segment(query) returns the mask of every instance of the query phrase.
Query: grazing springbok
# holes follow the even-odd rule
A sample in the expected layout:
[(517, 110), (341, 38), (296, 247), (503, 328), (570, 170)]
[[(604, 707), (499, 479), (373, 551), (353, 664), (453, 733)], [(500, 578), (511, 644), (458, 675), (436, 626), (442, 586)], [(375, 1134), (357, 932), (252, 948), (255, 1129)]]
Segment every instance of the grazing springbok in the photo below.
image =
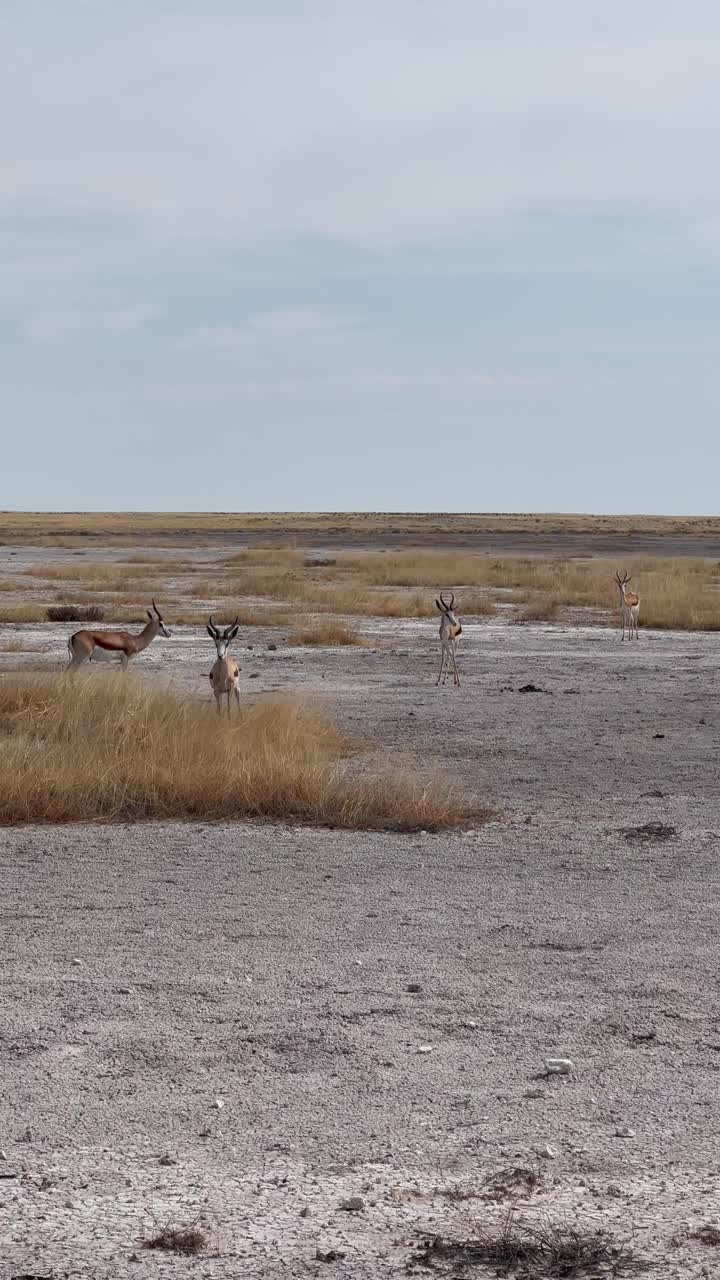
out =
[(96, 649), (119, 654), (122, 670), (126, 669), (130, 659), (148, 647), (158, 634), (162, 634), (165, 638), (170, 638), (171, 633), (165, 625), (153, 599), (152, 604), (154, 613), (147, 609), (149, 620), (141, 632), (135, 635), (122, 631), (98, 631), (83, 629), (73, 634), (68, 641), (68, 650), (70, 661), (66, 670), (74, 669), (91, 659)]
[(453, 684), (459, 687), (460, 681), (456, 659), (456, 641), (462, 633), (462, 628), (453, 610), (454, 606), (454, 593), (451, 593), (451, 599), (448, 605), (445, 601), (442, 591), (436, 604), (441, 613), (440, 633), (441, 651), (441, 664), (436, 684), (445, 683), (449, 669), (451, 657), (453, 665)]
[(626, 627), (629, 631), (629, 640), (633, 639), (633, 632), (636, 639), (639, 639), (638, 628), (638, 620), (640, 600), (636, 594), (626, 590), (627, 585), (631, 580), (625, 570), (622, 578), (616, 572), (615, 580), (621, 595), (622, 633), (622, 640), (624, 640)]
[(230, 716), (230, 695), (234, 693), (238, 709), (240, 706), (239, 675), (240, 669), (235, 660), (227, 655), (230, 644), (238, 634), (238, 618), (228, 627), (221, 631), (213, 622), (211, 615), (207, 627), (208, 633), (215, 643), (217, 651), (217, 659), (212, 668), (209, 677), (216, 701), (217, 711), (221, 714), (221, 700), (224, 695), (227, 699), (227, 711)]

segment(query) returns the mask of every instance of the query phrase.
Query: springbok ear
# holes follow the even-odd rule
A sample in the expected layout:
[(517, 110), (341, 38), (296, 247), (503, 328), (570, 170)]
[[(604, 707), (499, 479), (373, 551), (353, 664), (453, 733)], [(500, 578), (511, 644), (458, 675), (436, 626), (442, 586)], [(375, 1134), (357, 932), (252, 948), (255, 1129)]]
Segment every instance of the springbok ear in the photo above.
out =
[(237, 635), (239, 631), (239, 626), (233, 626), (227, 638), (230, 640), (234, 639)]
[(206, 627), (207, 632), (212, 639), (215, 640), (215, 634), (213, 629), (209, 623)]

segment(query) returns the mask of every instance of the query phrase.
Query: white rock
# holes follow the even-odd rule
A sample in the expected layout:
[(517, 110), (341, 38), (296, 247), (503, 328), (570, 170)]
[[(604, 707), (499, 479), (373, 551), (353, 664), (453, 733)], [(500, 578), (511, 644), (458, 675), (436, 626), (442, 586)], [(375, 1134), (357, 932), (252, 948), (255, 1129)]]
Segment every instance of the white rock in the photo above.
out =
[(72, 965), (78, 966), (82, 965), (82, 960), (78, 957), (74, 957), (72, 961)]
[(478, 1025), (477, 1021), (473, 1019), (469, 1019), (463, 1022), (463, 1026), (468, 1029), (476, 1029)]
[(635, 1130), (628, 1126), (621, 1126), (616, 1131), (616, 1136), (624, 1138), (631, 1138), (635, 1136)]
[(222, 1099), (218, 1098), (213, 1102), (213, 1108), (219, 1111), (223, 1109), (225, 1105), (225, 1103)]
[(420, 1054), (427, 1054), (433, 1052), (433, 1045), (422, 1045), (418, 1047), (417, 1052)]
[(536, 1153), (540, 1158), (547, 1159), (555, 1159), (558, 1155), (557, 1149), (548, 1144), (544, 1145), (544, 1146), (536, 1148)]
[(575, 1069), (575, 1065), (572, 1060), (564, 1058), (545, 1058), (545, 1069), (548, 1074), (569, 1074)]
[(3, 1149), (4, 1150), (0, 1150), (0, 1161), (5, 1161), (8, 1159), (6, 1151)]

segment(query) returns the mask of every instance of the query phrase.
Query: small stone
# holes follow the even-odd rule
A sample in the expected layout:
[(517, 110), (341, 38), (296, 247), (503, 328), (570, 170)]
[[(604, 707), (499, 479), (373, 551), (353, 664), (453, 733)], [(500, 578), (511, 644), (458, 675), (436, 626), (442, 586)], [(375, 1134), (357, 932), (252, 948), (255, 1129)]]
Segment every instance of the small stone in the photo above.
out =
[(225, 1105), (225, 1103), (222, 1099), (218, 1098), (213, 1102), (213, 1108), (219, 1111), (223, 1109)]
[(304, 1218), (311, 1216), (311, 1211), (308, 1206), (304, 1206), (300, 1211), (300, 1216)]
[(465, 1029), (477, 1029), (478, 1024), (476, 1020), (472, 1019), (466, 1019), (462, 1024)]
[(419, 993), (422, 991), (422, 987), (420, 983), (416, 982), (412, 982), (407, 985), (406, 990), (410, 993)]
[(0, 1151), (0, 1161), (7, 1161), (8, 1157), (6, 1152), (3, 1148)]
[(563, 1058), (547, 1058), (545, 1061), (545, 1071), (549, 1074), (569, 1074), (575, 1069), (573, 1060)]
[(277, 650), (277, 646), (274, 642), (270, 642), (267, 647), (269, 651), (273, 651), (273, 652)]
[(628, 1126), (622, 1126), (615, 1130), (617, 1131), (615, 1136), (623, 1138), (631, 1138), (635, 1136), (635, 1130)]
[(430, 1054), (433, 1050), (433, 1046), (428, 1044), (418, 1046), (417, 1053), (422, 1054)]
[(537, 1087), (535, 1088), (531, 1088), (525, 1091), (523, 1095), (526, 1099), (541, 1099), (545, 1097), (545, 1091), (541, 1088)]
[(254, 673), (250, 673), (248, 678), (251, 679), (255, 679), (259, 678), (259, 673), (255, 672)]
[(128, 995), (132, 994), (132, 989), (129, 987), (119, 987), (118, 990), (118, 994), (124, 995)]
[(172, 1166), (177, 1164), (177, 1160), (168, 1153), (166, 1153), (159, 1158), (159, 1164), (165, 1167)]
[(536, 1148), (536, 1153), (540, 1158), (547, 1159), (556, 1159), (558, 1155), (557, 1149), (547, 1143), (546, 1145)]
[(78, 957), (74, 957), (72, 961), (72, 964), (76, 966), (81, 966), (83, 962), (82, 963), (82, 959)]
[(362, 1197), (358, 1196), (352, 1196), (340, 1202), (340, 1209), (346, 1212), (357, 1213), (362, 1211), (365, 1207), (365, 1203)]

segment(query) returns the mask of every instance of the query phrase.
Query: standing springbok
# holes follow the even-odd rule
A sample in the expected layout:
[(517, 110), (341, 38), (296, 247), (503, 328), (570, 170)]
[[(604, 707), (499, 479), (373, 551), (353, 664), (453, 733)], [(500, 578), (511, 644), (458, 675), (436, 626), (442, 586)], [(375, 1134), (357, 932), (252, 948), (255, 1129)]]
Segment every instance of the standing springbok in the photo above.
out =
[(217, 651), (217, 659), (212, 668), (209, 677), (216, 701), (217, 711), (221, 714), (221, 699), (225, 695), (227, 699), (227, 712), (230, 716), (230, 699), (233, 692), (239, 710), (240, 704), (239, 679), (240, 668), (234, 659), (227, 656), (230, 643), (236, 638), (239, 629), (238, 620), (222, 631), (213, 623), (211, 615), (207, 627), (208, 633), (215, 643)]
[(462, 628), (453, 610), (454, 606), (454, 593), (451, 592), (451, 599), (448, 605), (445, 601), (443, 592), (436, 601), (436, 605), (441, 614), (440, 632), (441, 652), (441, 663), (436, 686), (441, 683), (445, 684), (451, 660), (453, 664), (453, 684), (459, 687), (460, 681), (456, 659), (456, 641), (462, 633)]
[(621, 595), (622, 633), (622, 640), (624, 640), (626, 627), (629, 631), (629, 640), (633, 639), (633, 632), (636, 639), (639, 639), (638, 628), (638, 620), (640, 600), (637, 594), (626, 591), (627, 585), (631, 580), (625, 570), (622, 578), (616, 572), (615, 580)]
[(162, 634), (165, 638), (170, 638), (171, 633), (165, 625), (153, 599), (152, 604), (154, 613), (147, 609), (149, 620), (141, 632), (135, 635), (122, 631), (98, 631), (83, 629), (73, 634), (68, 641), (68, 652), (71, 659), (65, 671), (77, 668), (83, 663), (91, 659), (96, 649), (119, 654), (122, 670), (126, 669), (130, 659), (148, 647), (158, 634)]

